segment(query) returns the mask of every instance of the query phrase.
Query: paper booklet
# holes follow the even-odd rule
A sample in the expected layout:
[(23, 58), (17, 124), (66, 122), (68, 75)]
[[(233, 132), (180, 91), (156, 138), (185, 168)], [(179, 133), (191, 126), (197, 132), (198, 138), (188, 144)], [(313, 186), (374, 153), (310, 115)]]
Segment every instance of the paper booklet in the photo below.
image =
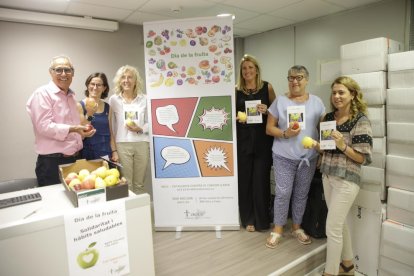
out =
[(287, 109), (287, 118), (288, 118), (286, 127), (289, 128), (289, 126), (295, 122), (298, 122), (302, 130), (305, 130), (306, 126), (306, 119), (305, 106), (288, 106)]
[(331, 136), (332, 131), (336, 130), (336, 121), (328, 121), (326, 122), (321, 122), (320, 125), (320, 149), (325, 150), (327, 150), (336, 149), (336, 145), (335, 142)]
[(262, 123), (263, 121), (262, 114), (258, 111), (257, 106), (257, 105), (262, 103), (261, 102), (260, 100), (252, 100), (250, 101), (245, 101), (245, 105), (247, 117), (247, 119), (246, 123), (249, 124), (253, 124)]

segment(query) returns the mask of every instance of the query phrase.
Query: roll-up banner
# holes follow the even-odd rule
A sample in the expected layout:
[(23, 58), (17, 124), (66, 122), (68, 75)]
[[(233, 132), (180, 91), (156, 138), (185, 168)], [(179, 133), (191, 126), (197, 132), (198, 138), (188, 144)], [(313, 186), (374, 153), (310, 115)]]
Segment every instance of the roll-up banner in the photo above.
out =
[(160, 231), (191, 230), (239, 230), (236, 142), (236, 127), (234, 107), (235, 85), (235, 73), (232, 19), (214, 17), (144, 23), (146, 87), (151, 131), (151, 160), (155, 229)]

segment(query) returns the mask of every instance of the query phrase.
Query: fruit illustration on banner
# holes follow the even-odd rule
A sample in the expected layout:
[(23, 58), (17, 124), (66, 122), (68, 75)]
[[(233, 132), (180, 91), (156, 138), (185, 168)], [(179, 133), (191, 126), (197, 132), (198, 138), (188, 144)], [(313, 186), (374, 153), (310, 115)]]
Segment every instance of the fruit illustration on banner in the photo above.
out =
[(96, 245), (96, 242), (94, 242), (90, 244), (87, 249), (79, 254), (77, 258), (77, 262), (80, 267), (84, 269), (87, 269), (94, 266), (98, 260), (99, 258), (99, 253), (96, 249), (92, 248)]
[(240, 122), (246, 122), (247, 120), (247, 114), (245, 112), (239, 111), (238, 110), (237, 117), (238, 117)]
[(311, 137), (307, 136), (305, 136), (302, 140), (302, 145), (305, 146), (303, 147), (308, 149), (312, 148), (314, 141)]

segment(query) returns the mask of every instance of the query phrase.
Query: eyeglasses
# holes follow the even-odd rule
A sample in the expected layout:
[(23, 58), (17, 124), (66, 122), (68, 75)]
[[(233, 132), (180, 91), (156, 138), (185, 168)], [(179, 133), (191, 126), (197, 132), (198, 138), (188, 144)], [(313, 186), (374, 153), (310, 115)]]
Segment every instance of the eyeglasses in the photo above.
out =
[(292, 81), (297, 80), (299, 83), (303, 78), (304, 80), (304, 76), (303, 75), (300, 75), (296, 76), (288, 76), (287, 78), (289, 82), (294, 82)]
[(89, 83), (90, 88), (91, 87), (95, 87), (95, 85), (98, 89), (99, 88), (103, 87), (103, 84), (95, 83)]
[(66, 74), (72, 74), (73, 72), (73, 68), (63, 67), (59, 67), (55, 68), (51, 68), (51, 70), (52, 70), (57, 74), (62, 74), (64, 72)]

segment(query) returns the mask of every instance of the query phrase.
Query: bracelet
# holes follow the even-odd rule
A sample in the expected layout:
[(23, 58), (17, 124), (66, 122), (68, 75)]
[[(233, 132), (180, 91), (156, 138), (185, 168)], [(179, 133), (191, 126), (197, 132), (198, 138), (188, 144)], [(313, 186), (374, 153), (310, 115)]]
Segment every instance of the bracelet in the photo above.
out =
[(286, 135), (286, 131), (283, 131), (282, 135), (284, 139), (288, 139), (288, 137)]
[(112, 153), (117, 152), (117, 150), (112, 150)]
[(347, 149), (348, 145), (346, 144), (345, 148), (342, 150), (341, 150), (344, 154)]

